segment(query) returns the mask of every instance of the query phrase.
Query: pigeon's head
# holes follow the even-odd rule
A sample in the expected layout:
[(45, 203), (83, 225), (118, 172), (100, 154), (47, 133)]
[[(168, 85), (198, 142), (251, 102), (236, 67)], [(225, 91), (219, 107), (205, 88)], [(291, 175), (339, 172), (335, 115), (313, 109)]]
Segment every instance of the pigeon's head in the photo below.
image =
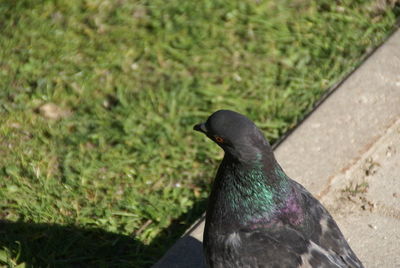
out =
[(261, 132), (252, 121), (243, 115), (233, 111), (227, 110), (220, 110), (215, 112), (208, 118), (206, 122), (195, 125), (194, 129), (205, 134), (222, 148), (227, 153), (240, 160), (245, 160), (253, 158), (257, 156), (257, 153), (264, 153), (267, 151), (272, 151), (267, 140), (266, 140)]

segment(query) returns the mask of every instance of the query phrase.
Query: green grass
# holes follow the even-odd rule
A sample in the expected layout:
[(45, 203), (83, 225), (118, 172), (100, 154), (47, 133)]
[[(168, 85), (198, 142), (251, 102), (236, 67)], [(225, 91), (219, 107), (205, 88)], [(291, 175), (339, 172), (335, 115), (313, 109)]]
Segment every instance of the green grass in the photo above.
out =
[[(323, 1), (319, 0), (271, 1), (237, 1), (215, 0), (183, 1), (147, 0), (115, 1), (18, 0), (0, 2), (0, 164), (0, 263), (6, 267), (146, 267), (155, 262), (184, 230), (204, 211), (208, 191), (222, 152), (213, 144), (192, 131), (192, 126), (206, 118), (214, 110), (226, 108), (242, 112), (254, 120), (272, 142), (297, 123), (328, 88), (358, 64), (364, 54), (381, 43), (391, 30), (399, 13), (399, 7), (377, 5), (374, 1)], [(55, 119), (50, 119), (49, 102), (55, 105)]]

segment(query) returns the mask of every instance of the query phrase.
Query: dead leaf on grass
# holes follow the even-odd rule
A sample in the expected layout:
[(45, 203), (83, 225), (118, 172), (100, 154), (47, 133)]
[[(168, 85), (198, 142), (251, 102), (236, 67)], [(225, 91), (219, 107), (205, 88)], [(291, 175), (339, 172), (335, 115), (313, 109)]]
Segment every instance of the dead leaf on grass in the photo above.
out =
[(71, 111), (67, 109), (64, 109), (60, 107), (53, 103), (47, 103), (45, 104), (44, 104), (38, 108), (39, 113), (44, 117), (48, 119), (55, 120), (56, 120), (67, 117), (71, 115)]

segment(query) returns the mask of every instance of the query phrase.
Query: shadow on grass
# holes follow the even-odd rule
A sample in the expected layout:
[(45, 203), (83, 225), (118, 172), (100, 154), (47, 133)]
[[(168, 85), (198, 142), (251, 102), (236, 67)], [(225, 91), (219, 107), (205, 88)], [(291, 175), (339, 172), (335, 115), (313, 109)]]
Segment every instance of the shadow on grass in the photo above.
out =
[(140, 242), (130, 237), (112, 233), (99, 229), (87, 229), (71, 226), (63, 226), (50, 224), (0, 221), (0, 248), (5, 248), (18, 263), (25, 263), (27, 267), (125, 267), (139, 267), (143, 264), (139, 260), (135, 260), (135, 256), (140, 256), (144, 250), (144, 245)]
[[(0, 221), (0, 253), (5, 250), (11, 258), (18, 263), (25, 263), (27, 267), (150, 267), (163, 255), (196, 219), (200, 217), (205, 208), (205, 201), (200, 201), (190, 211), (172, 222), (170, 226), (154, 239), (150, 245), (145, 245), (133, 237), (117, 234), (94, 228), (82, 228), (74, 226), (62, 226), (53, 224)], [(197, 252), (201, 252), (201, 243), (194, 239), (185, 243)], [(4, 255), (0, 260), (0, 264), (7, 264)]]

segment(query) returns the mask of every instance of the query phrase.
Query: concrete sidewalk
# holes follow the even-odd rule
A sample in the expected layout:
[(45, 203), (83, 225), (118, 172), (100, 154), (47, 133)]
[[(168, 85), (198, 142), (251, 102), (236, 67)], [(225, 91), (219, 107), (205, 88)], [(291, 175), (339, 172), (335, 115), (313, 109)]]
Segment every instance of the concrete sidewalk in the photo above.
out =
[[(323, 202), (334, 217), (353, 249), (366, 267), (400, 267), (400, 30), (398, 30), (350, 76), (292, 133), (276, 148), (275, 153), (277, 159), (289, 176), (302, 184)], [(201, 242), (204, 223), (201, 219), (189, 232), (176, 243), (154, 267), (159, 268), (182, 267), (204, 267)]]

